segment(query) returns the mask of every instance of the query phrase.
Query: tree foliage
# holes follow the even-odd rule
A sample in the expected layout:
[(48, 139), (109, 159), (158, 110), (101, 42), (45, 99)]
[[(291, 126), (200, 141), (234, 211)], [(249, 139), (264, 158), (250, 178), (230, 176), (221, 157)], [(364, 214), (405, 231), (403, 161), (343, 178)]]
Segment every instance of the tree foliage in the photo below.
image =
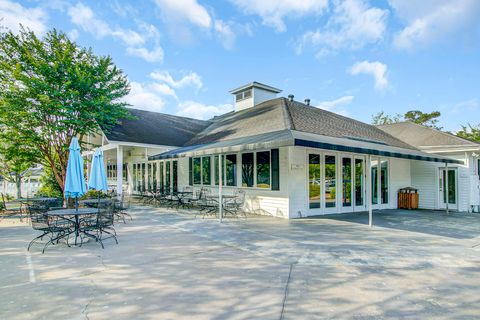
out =
[(372, 125), (382, 125), (401, 122), (404, 121), (410, 121), (422, 125), (440, 130), (443, 128), (438, 126), (437, 125), (439, 121), (438, 119), (442, 114), (438, 111), (434, 111), (429, 113), (425, 113), (421, 111), (417, 110), (412, 110), (407, 112), (403, 115), (399, 114), (392, 116), (387, 114), (383, 111), (381, 111), (376, 114), (372, 116)]
[(456, 134), (457, 136), (480, 143), (480, 124), (473, 126), (470, 124), (466, 124), (468, 125), (462, 125), (462, 130), (458, 131)]
[(51, 169), (59, 185), (63, 189), (68, 157), (68, 147), (73, 136), (77, 136), (81, 142), (85, 135), (98, 132), (99, 128), (107, 131), (122, 118), (129, 118), (129, 113), (125, 103), (120, 99), (129, 93), (129, 86), (125, 75), (113, 63), (109, 56), (97, 56), (89, 49), (79, 47), (62, 32), (51, 30), (41, 40), (32, 32), (22, 27), (19, 33), (5, 32), (0, 34), (0, 123), (13, 133), (17, 143), (35, 147), (39, 153), (38, 161)]

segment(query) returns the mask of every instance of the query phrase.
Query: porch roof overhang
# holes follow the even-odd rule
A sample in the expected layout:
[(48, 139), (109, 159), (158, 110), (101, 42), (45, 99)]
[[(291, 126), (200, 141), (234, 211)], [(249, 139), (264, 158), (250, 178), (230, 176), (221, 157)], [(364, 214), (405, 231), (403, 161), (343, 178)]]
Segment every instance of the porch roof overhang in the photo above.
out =
[(365, 154), (413, 160), (436, 162), (458, 164), (463, 164), (462, 161), (446, 157), (434, 155), (418, 150), (390, 146), (382, 143), (346, 137), (333, 137), (291, 130), (282, 130), (268, 133), (205, 144), (189, 146), (171, 150), (160, 154), (149, 157), (149, 160), (157, 160), (205, 155), (235, 152), (250, 150), (282, 147), (291, 146), (297, 146), (322, 149), (327, 150)]

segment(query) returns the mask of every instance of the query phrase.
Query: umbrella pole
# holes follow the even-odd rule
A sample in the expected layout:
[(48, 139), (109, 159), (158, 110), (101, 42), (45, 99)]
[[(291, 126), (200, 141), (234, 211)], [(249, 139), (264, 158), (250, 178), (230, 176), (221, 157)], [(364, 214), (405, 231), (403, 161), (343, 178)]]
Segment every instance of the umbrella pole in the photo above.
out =
[(78, 213), (78, 196), (76, 196), (75, 199), (75, 208)]

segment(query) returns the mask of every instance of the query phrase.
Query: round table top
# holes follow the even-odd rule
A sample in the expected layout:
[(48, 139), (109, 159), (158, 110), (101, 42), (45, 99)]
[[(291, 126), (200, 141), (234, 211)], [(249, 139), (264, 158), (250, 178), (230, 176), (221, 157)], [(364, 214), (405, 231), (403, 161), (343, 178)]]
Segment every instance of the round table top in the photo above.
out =
[(99, 212), (98, 208), (80, 208), (77, 210), (73, 208), (74, 209), (69, 209), (51, 210), (46, 212), (46, 215), (58, 216), (75, 215), (82, 215), (95, 214)]
[(105, 203), (114, 201), (113, 199), (107, 198), (93, 199), (87, 199), (78, 201), (79, 204), (92, 203)]
[[(235, 198), (238, 196), (232, 195), (222, 195), (222, 198)], [(206, 198), (213, 198), (217, 199), (220, 197), (217, 195), (207, 195)]]
[(12, 202), (39, 202), (50, 201), (54, 201), (58, 200), (57, 198), (49, 197), (38, 197), (34, 198), (21, 198), (13, 200)]

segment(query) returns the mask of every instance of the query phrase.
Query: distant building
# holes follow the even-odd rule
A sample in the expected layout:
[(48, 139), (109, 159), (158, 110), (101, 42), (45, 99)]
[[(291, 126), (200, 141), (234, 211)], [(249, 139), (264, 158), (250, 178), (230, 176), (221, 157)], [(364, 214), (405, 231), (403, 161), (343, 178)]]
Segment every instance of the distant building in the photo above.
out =
[[(36, 195), (40, 187), (40, 179), (43, 173), (43, 166), (36, 166), (27, 170), (27, 172), (22, 180), (21, 189), (22, 197), (32, 197)], [(4, 178), (5, 177), (0, 176), (0, 193), (7, 194), (10, 196), (15, 197), (17, 196), (17, 187), (15, 183), (11, 182)]]

